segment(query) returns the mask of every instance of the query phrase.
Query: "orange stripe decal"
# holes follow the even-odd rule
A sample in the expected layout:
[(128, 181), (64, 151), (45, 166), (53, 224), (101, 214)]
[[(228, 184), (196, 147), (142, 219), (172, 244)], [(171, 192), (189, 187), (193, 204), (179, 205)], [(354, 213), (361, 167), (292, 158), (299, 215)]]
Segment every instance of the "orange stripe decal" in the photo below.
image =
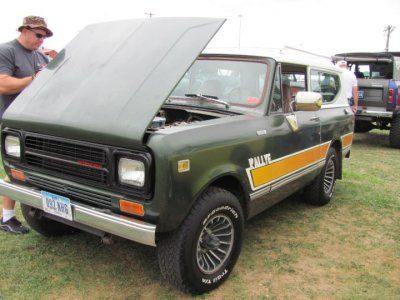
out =
[(352, 145), (353, 137), (353, 133), (349, 133), (349, 134), (342, 136), (342, 148), (345, 148), (351, 145)]
[(275, 180), (281, 177), (286, 176), (290, 174), (303, 168), (313, 164), (325, 158), (330, 145), (330, 143), (326, 143), (313, 148), (311, 148), (293, 155), (289, 157), (275, 161), (276, 162), (272, 161), (268, 164), (264, 166), (250, 170), (254, 188), (258, 188), (259, 187)]

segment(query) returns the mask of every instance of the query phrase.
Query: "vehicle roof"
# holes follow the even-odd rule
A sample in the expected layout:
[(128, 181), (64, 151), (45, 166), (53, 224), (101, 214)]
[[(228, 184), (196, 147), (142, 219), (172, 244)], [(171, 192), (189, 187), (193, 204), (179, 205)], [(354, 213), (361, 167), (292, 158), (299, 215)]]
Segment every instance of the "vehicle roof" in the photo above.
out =
[(213, 55), (211, 54), (222, 55), (230, 55), (252, 57), (260, 57), (271, 58), (278, 62), (283, 63), (299, 65), (312, 66), (327, 69), (329, 69), (340, 72), (340, 68), (334, 65), (329, 57), (310, 53), (309, 52), (292, 50), (288, 49), (264, 48), (206, 48), (201, 54)]
[(400, 52), (350, 52), (348, 53), (344, 53), (336, 54), (332, 56), (332, 60), (336, 61), (341, 60), (351, 61), (360, 60), (364, 60), (382, 61), (386, 61), (390, 62), (394, 56), (399, 57), (400, 57)]

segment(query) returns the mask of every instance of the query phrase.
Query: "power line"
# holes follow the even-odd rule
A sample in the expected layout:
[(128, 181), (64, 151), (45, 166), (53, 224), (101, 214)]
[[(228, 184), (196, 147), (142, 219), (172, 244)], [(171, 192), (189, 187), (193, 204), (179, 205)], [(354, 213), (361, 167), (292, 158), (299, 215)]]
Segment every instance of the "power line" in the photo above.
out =
[(238, 47), (240, 50), (241, 42), (241, 35), (242, 19), (243, 15), (241, 14), (238, 15), (239, 21), (239, 32), (238, 43)]

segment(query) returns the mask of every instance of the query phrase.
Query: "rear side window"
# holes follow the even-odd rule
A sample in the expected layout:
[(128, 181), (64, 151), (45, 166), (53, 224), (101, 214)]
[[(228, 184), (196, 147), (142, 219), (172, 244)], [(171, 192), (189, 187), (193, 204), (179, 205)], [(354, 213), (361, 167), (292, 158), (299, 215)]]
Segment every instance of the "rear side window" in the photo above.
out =
[(310, 81), (311, 85), (311, 91), (320, 93), (323, 96), (324, 102), (332, 102), (336, 96), (339, 91), (340, 87), (340, 83), (339, 76), (336, 74), (325, 72), (326, 71), (311, 70), (311, 77)]

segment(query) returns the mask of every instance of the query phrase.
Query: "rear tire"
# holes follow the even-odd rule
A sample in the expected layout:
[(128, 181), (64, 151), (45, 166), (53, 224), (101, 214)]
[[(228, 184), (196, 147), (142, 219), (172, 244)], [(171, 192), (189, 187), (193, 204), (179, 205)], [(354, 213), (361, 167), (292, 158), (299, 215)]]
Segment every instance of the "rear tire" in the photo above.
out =
[(338, 176), (338, 156), (336, 151), (334, 148), (330, 148), (327, 155), (325, 164), (321, 172), (315, 180), (307, 187), (306, 186), (305, 195), (307, 202), (313, 205), (321, 206), (327, 204), (331, 200), (336, 184), (336, 180)]
[(400, 115), (398, 115), (394, 117), (391, 123), (391, 127), (389, 137), (389, 143), (391, 147), (396, 148), (400, 148)]
[(367, 121), (356, 121), (354, 130), (356, 133), (363, 133), (368, 132), (374, 128), (373, 124), (371, 122)]
[(239, 255), (241, 249), (244, 220), (242, 210), (238, 200), (233, 194), (220, 188), (212, 187), (203, 193), (179, 228), (170, 234), (160, 236), (157, 245), (158, 259), (162, 275), (172, 285), (181, 290), (195, 294), (200, 294), (213, 290), (225, 281), (231, 273)]
[(42, 211), (36, 208), (23, 204), (21, 204), (21, 208), (22, 214), (29, 226), (36, 231), (41, 234), (47, 237), (54, 237), (66, 235), (74, 233), (78, 231), (78, 229), (72, 227), (56, 221), (47, 218), (43, 216)]

